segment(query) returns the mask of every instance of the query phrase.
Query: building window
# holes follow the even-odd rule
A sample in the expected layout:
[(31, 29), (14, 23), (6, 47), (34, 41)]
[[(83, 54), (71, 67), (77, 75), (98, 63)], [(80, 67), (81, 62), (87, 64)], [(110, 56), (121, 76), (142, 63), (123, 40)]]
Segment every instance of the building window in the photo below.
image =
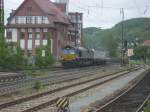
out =
[(12, 32), (8, 31), (10, 32), (7, 32), (7, 39), (12, 39)]
[(32, 21), (31, 19), (32, 24), (35, 24), (35, 16), (32, 16)]
[(49, 22), (48, 18), (45, 16), (43, 16), (42, 19), (42, 23), (44, 24), (48, 24)]
[(25, 32), (25, 29), (21, 29), (21, 32)]
[(42, 18), (42, 23), (46, 23), (45, 22), (46, 19), (44, 15)]
[(32, 17), (31, 16), (27, 16), (26, 18), (26, 22), (27, 24), (31, 24), (32, 22)]
[(42, 24), (42, 16), (36, 16), (36, 17), (35, 21), (36, 19), (35, 23), (38, 24)]
[(12, 32), (12, 30), (13, 29), (9, 28), (8, 27), (7, 32)]
[(44, 33), (43, 36), (43, 40), (47, 40), (48, 38), (48, 33)]
[(28, 35), (28, 39), (32, 39), (32, 33), (29, 33)]
[(25, 39), (25, 33), (21, 32), (20, 35), (20, 39)]
[(22, 16), (19, 16), (18, 19), (18, 23), (21, 24), (25, 24), (26, 22), (26, 18)]
[(36, 32), (40, 32), (40, 28), (38, 28), (37, 27)]
[(30, 28), (29, 27), (28, 32), (32, 32), (32, 29)]
[(18, 23), (18, 17), (15, 17), (15, 23)]
[(30, 24), (32, 24), (30, 23), (35, 24), (49, 24), (49, 20), (47, 16), (33, 16), (30, 15), (26, 16), (15, 16), (15, 17), (11, 19), (11, 23), (14, 24), (16, 23), (21, 24), (27, 24), (25, 23)]
[(36, 48), (40, 46), (40, 40), (35, 40), (35, 46)]
[(78, 21), (81, 21), (81, 15), (78, 15)]
[(40, 40), (40, 34), (38, 33), (36, 33), (36, 40)]
[(45, 28), (44, 27), (43, 32), (48, 32), (48, 30), (49, 29)]

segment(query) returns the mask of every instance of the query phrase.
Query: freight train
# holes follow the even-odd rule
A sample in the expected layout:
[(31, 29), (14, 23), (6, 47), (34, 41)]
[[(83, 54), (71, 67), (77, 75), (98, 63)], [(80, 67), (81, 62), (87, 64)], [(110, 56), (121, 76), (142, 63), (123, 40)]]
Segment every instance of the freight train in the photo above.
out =
[(99, 65), (104, 65), (106, 63), (106, 59), (100, 55), (101, 54), (92, 49), (88, 49), (83, 47), (78, 47), (68, 46), (64, 46), (66, 47), (62, 48), (61, 55), (61, 60), (62, 66), (67, 67), (77, 67), (84, 66)]

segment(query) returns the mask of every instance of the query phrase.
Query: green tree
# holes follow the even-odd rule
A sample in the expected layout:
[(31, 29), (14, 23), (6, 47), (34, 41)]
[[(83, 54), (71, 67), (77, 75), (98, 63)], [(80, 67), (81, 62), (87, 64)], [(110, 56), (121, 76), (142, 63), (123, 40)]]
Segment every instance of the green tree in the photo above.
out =
[(139, 46), (135, 48), (134, 52), (135, 56), (141, 59), (146, 63), (146, 61), (150, 56), (150, 47), (148, 46)]
[(5, 40), (2, 36), (0, 39), (0, 67), (2, 68), (6, 68), (7, 66), (6, 62), (7, 62), (9, 58), (9, 54), (10, 54), (8, 50), (8, 48), (6, 44)]
[(107, 31), (107, 33), (105, 33), (101, 36), (100, 37), (99, 42), (101, 43), (99, 43), (102, 48), (109, 53), (109, 56), (113, 57), (117, 57), (117, 52), (118, 48), (117, 50), (118, 46), (118, 42), (117, 41), (113, 36), (111, 31)]

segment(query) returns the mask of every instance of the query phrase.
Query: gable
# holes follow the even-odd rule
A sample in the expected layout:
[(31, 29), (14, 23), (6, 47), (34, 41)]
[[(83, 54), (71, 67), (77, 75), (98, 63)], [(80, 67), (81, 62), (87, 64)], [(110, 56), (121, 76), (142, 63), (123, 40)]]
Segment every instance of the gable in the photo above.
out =
[(31, 16), (29, 15), (36, 16), (42, 16), (46, 14), (40, 9), (40, 7), (33, 1), (35, 0), (25, 0), (22, 5), (18, 8), (15, 14), (15, 16)]

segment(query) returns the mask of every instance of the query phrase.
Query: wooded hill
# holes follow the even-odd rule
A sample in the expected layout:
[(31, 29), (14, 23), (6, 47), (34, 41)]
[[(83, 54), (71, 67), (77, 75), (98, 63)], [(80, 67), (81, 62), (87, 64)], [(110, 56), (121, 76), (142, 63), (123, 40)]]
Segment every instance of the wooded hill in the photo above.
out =
[[(113, 27), (109, 29), (102, 29), (94, 27), (85, 28), (83, 31), (84, 39), (83, 37), (84, 45), (85, 46), (89, 48), (93, 48), (98, 49), (105, 50), (110, 52), (110, 55), (114, 55), (115, 57), (115, 54), (111, 54), (111, 52), (117, 51), (118, 46), (121, 41), (122, 29), (122, 22), (120, 22)], [(130, 43), (134, 42), (138, 40), (139, 43), (143, 43), (144, 40), (149, 39), (150, 39), (150, 18), (133, 18), (135, 19), (130, 19), (123, 22), (124, 26), (124, 40), (126, 40)]]

